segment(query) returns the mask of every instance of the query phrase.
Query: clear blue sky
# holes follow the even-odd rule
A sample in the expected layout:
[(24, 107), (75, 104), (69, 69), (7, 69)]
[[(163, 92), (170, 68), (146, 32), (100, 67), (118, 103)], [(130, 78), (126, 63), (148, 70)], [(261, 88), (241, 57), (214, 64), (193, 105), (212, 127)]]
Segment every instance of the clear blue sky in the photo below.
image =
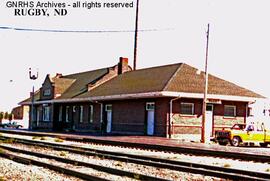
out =
[[(174, 63), (184, 62), (203, 70), (204, 66), (207, 23), (210, 23), (209, 68), (210, 73), (266, 96), (270, 98), (270, 86), (268, 85), (270, 52), (269, 54), (270, 34), (269, 10), (270, 0), (218, 0), (140, 0), (139, 28), (143, 30), (156, 29), (160, 31), (150, 31), (140, 32), (138, 36), (138, 58), (137, 67), (141, 68)], [(66, 74), (106, 67), (116, 64), (120, 56), (128, 57), (132, 66), (134, 34), (129, 32), (117, 33), (66, 33), (21, 31), (0, 29), (1, 70), (0, 75), (1, 88), (0, 101), (0, 110), (9, 110), (16, 106), (18, 102), (29, 96), (33, 82), (28, 79), (28, 68), (39, 69), (40, 77), (34, 84), (36, 88), (40, 87), (47, 73), (53, 75), (57, 72)], [(127, 9), (68, 9), (68, 15), (64, 17), (13, 17), (13, 10), (6, 7), (6, 0), (2, 0), (0, 4), (0, 26), (24, 28), (64, 30), (134, 30), (135, 8)], [(101, 0), (98, 2), (126, 2), (123, 0)], [(61, 1), (65, 3), (74, 1)]]

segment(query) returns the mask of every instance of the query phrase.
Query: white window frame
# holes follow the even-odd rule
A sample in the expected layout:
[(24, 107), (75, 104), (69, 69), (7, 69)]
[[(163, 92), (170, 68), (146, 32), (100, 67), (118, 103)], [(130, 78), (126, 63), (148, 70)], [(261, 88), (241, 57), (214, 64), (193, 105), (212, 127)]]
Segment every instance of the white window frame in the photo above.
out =
[(44, 106), (43, 109), (43, 121), (47, 121), (46, 122), (50, 121), (50, 106)]
[(40, 108), (38, 106), (36, 109), (36, 121), (40, 121)]
[(43, 91), (43, 96), (51, 96), (51, 89), (49, 88), (44, 90)]
[(81, 105), (80, 107), (79, 120), (80, 123), (83, 123), (83, 106)]
[[(180, 114), (183, 115), (194, 115), (194, 103), (181, 102), (180, 105)], [(191, 105), (191, 107), (192, 105), (191, 114), (186, 113), (182, 113), (181, 110), (181, 106), (184, 105)]]
[(147, 102), (146, 105), (146, 110), (148, 111), (155, 110), (155, 102)]
[(58, 121), (61, 122), (62, 122), (62, 118), (63, 108), (64, 107), (60, 106), (59, 109)]
[(66, 115), (65, 120), (67, 122), (69, 122), (69, 106), (66, 106), (65, 115)]
[(93, 119), (94, 107), (95, 106), (91, 105), (89, 107), (89, 122), (92, 123), (93, 123)]
[(106, 104), (105, 106), (105, 110), (106, 112), (111, 111), (112, 111), (112, 104)]
[[(234, 105), (224, 105), (224, 117), (236, 117), (236, 106)], [(234, 108), (233, 109), (234, 112), (233, 115), (225, 115), (225, 111), (226, 107)]]

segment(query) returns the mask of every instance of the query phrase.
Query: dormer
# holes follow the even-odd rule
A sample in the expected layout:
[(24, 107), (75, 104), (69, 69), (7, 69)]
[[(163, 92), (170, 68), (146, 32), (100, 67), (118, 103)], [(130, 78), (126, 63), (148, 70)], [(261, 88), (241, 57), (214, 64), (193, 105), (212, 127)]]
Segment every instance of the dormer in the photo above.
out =
[(44, 83), (43, 83), (41, 88), (40, 89), (40, 100), (49, 100), (54, 98), (54, 84), (52, 79), (48, 73), (44, 81)]

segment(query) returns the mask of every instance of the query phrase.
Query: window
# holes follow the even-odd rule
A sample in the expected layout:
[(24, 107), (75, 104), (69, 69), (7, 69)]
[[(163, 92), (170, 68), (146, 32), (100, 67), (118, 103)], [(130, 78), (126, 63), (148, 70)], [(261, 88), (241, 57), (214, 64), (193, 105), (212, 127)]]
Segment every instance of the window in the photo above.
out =
[(181, 103), (180, 108), (180, 114), (190, 115), (194, 115), (194, 103)]
[(61, 122), (62, 122), (62, 106), (60, 106), (59, 109), (59, 114), (58, 121)]
[(41, 121), (43, 117), (41, 117), (42, 115), (42, 107), (37, 107), (36, 110), (36, 121)]
[(112, 111), (112, 105), (111, 104), (107, 104), (106, 106), (105, 104), (105, 111)]
[(44, 106), (43, 109), (43, 121), (50, 121), (50, 107), (48, 106)]
[(66, 117), (64, 118), (66, 118), (66, 122), (69, 122), (69, 106), (66, 106), (66, 114), (65, 112)]
[(80, 111), (79, 120), (81, 124), (83, 121), (83, 106), (80, 106)]
[(92, 123), (93, 123), (93, 105), (90, 105), (89, 110), (89, 122)]
[(153, 102), (147, 102), (146, 105), (146, 110), (148, 111), (156, 109), (155, 108), (155, 103)]
[(224, 116), (229, 117), (235, 117), (236, 115), (236, 106), (229, 105), (225, 105), (224, 108)]
[(51, 89), (45, 89), (43, 92), (43, 96), (50, 96), (51, 94)]

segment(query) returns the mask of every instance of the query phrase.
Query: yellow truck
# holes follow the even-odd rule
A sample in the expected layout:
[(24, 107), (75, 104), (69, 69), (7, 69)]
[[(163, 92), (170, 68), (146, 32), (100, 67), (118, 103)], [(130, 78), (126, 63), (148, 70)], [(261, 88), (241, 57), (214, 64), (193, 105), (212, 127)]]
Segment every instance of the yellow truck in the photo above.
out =
[(233, 146), (238, 146), (241, 144), (248, 145), (261, 144), (259, 145), (266, 148), (269, 143), (270, 145), (270, 130), (266, 129), (263, 123), (259, 123), (255, 124), (253, 123), (249, 123), (251, 124), (234, 124), (232, 128), (228, 129), (219, 130), (215, 132), (215, 140), (221, 145), (226, 145), (229, 143)]

